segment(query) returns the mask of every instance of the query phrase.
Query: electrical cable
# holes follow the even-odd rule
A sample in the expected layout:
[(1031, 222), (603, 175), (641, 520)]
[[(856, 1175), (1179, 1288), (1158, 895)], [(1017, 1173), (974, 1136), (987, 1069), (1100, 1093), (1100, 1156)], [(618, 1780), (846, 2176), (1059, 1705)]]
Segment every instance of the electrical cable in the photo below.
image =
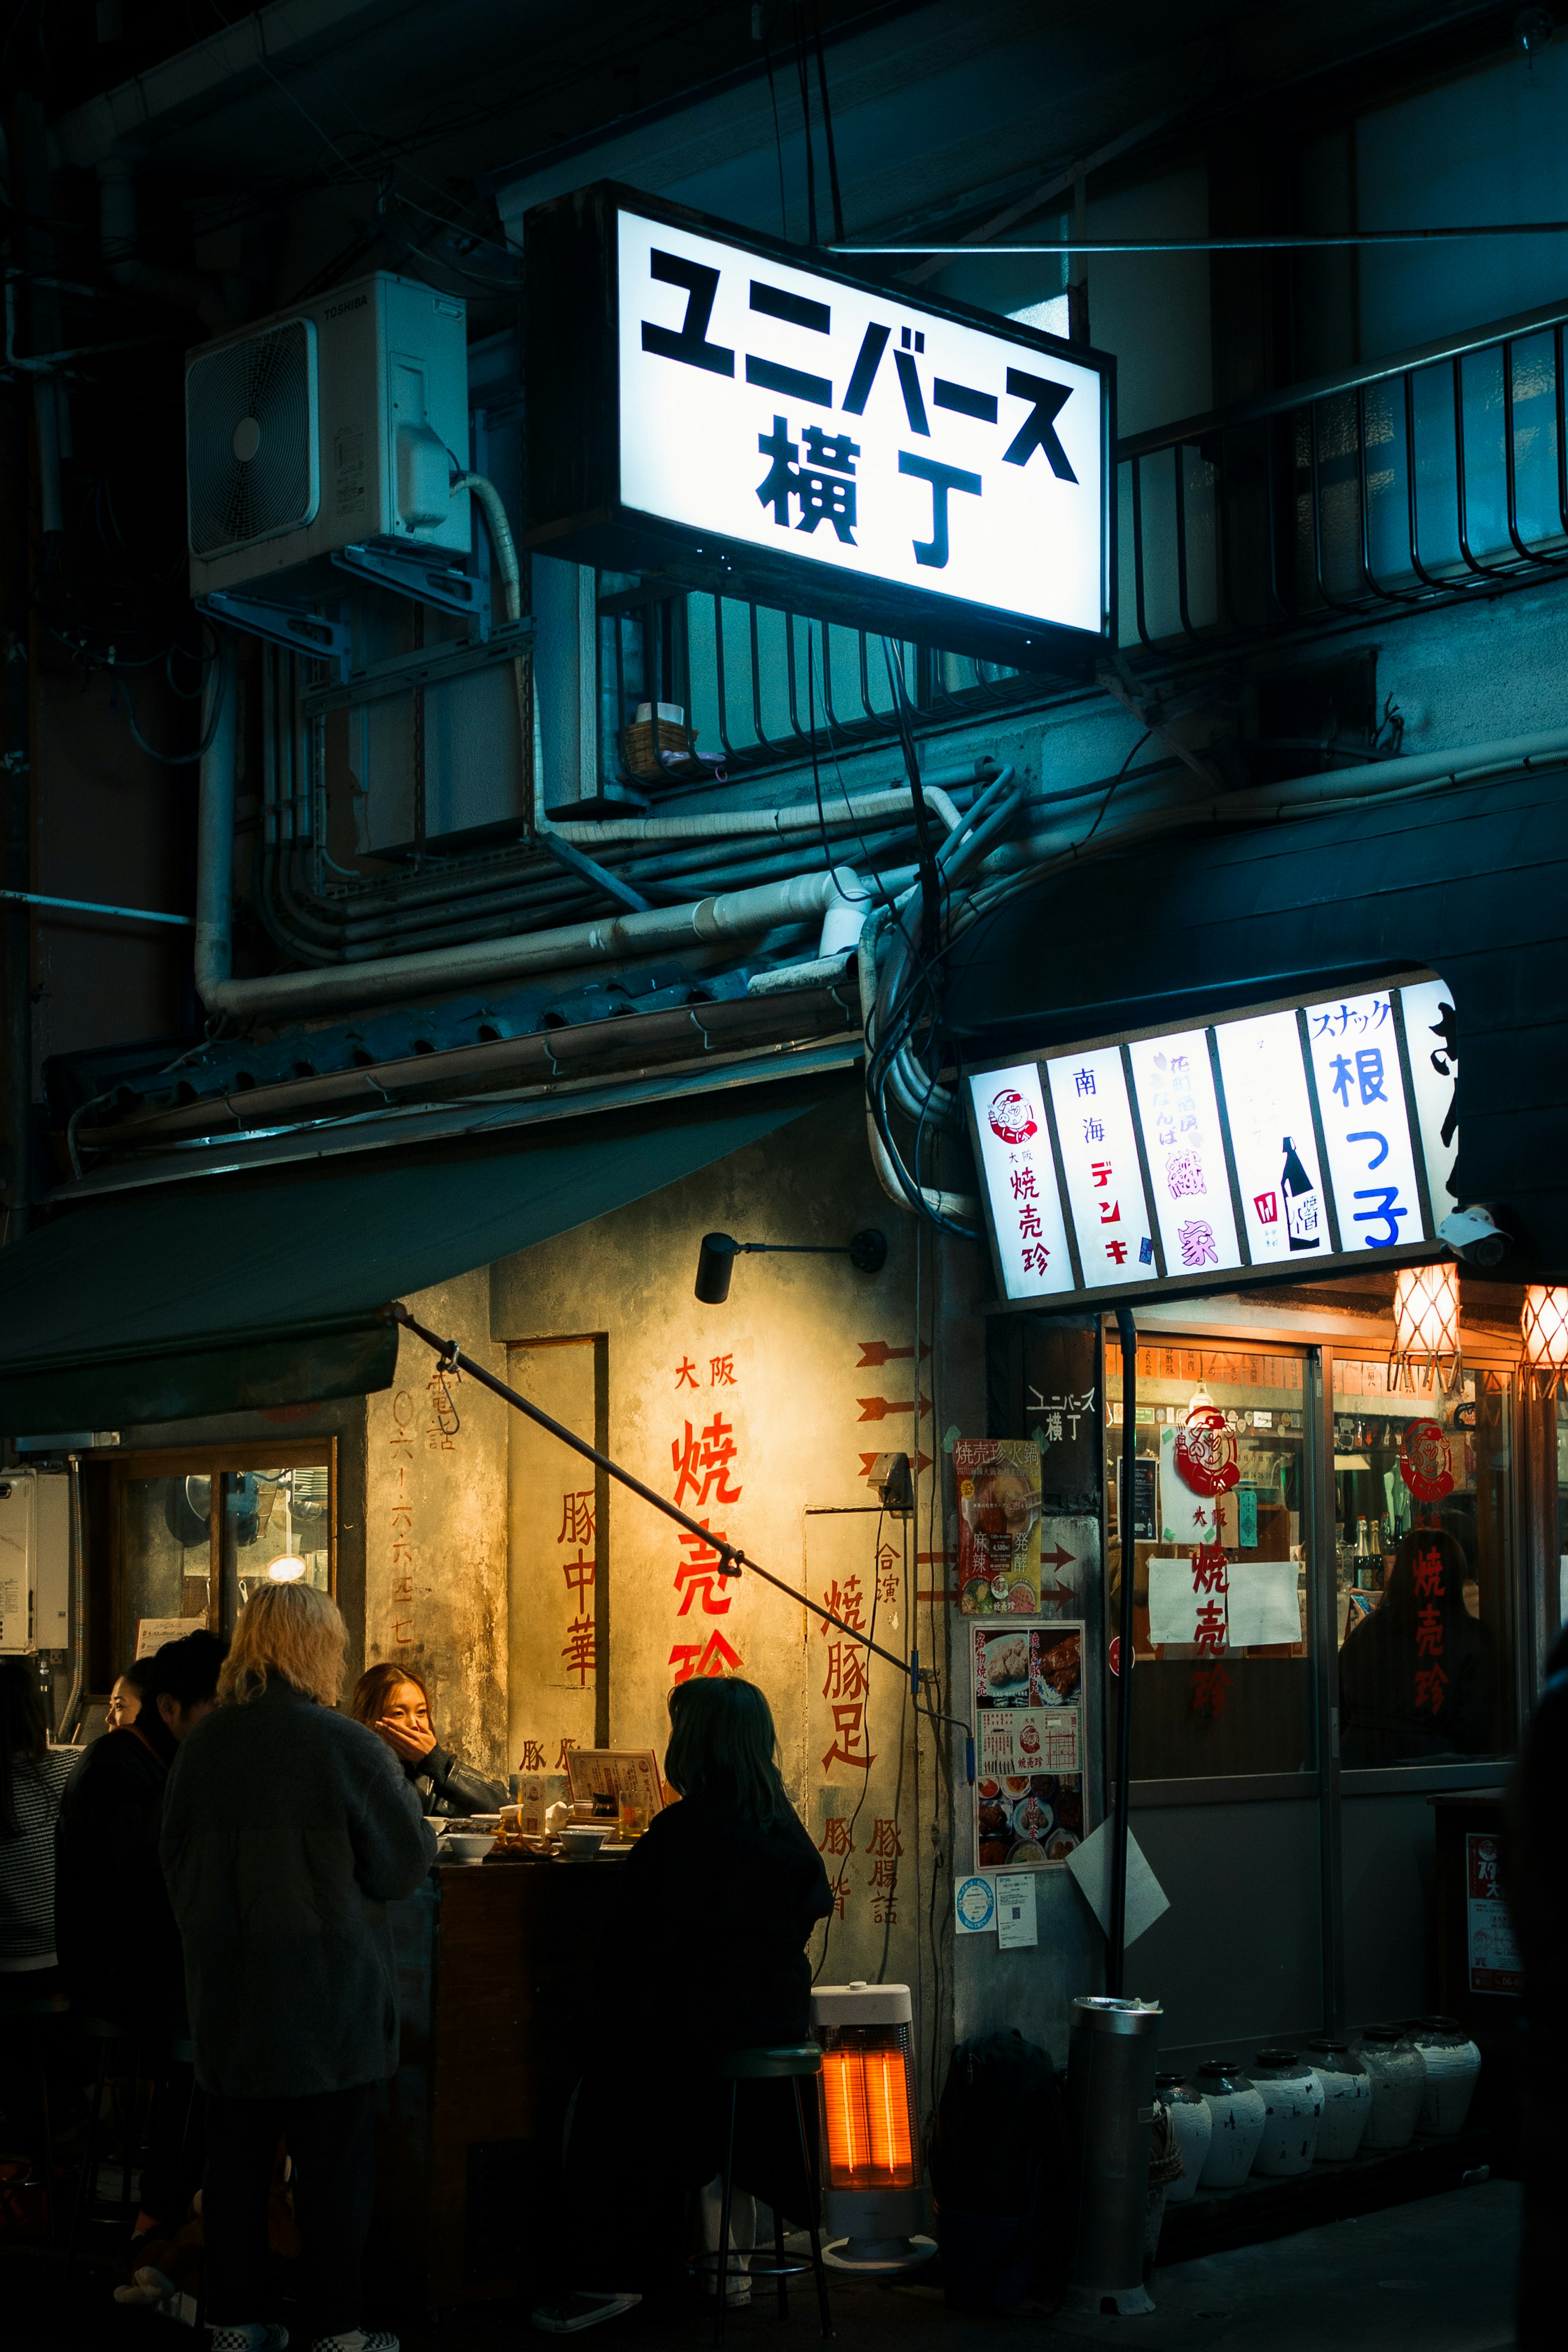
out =
[(811, 12), (821, 103), (828, 166), (835, 241), (841, 244), (844, 237), (843, 217), (823, 45), (817, 0), (812, 0)]
[(794, 0), (796, 58), (803, 126), (809, 246), (815, 249), (820, 244), (816, 205), (815, 163), (811, 134), (809, 75), (805, 37), (804, 16), (801, 0)]
[(765, 16), (763, 38), (764, 58), (773, 120), (780, 209), (780, 235), (782, 239), (789, 240), (783, 153), (776, 85)]
[[(812, 1978), (813, 1986), (819, 1980), (825, 1967), (833, 1921), (839, 1915), (839, 1897), (850, 1860), (854, 1853), (853, 1832), (869, 1792), (870, 1767), (868, 1762), (862, 1780), (855, 1808), (850, 1817), (844, 1853), (840, 1860), (840, 1867), (832, 1886), (834, 1906), (827, 1919), (821, 1950)], [(880, 1506), (878, 1512), (877, 1526), (873, 1541), (873, 1568), (870, 1636), (874, 1640), (880, 1596), (880, 1580), (874, 1570), (875, 1559), (880, 1550), (882, 1527), (885, 1515), (885, 1506)], [(868, 1703), (870, 1697), (868, 1678), (862, 1685)], [(900, 1707), (901, 1737), (904, 1711)]]

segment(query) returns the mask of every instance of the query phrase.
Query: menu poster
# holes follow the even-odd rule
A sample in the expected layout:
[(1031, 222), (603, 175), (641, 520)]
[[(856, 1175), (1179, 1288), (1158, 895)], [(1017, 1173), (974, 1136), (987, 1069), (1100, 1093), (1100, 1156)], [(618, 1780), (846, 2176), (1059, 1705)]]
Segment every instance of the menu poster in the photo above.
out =
[(959, 1601), (962, 1614), (988, 1615), (1000, 1612), (1034, 1617), (1040, 1606), (1040, 1454), (1033, 1439), (957, 1440), (952, 1450), (959, 1514)]
[(1063, 1864), (1083, 1834), (1082, 1664), (1084, 1628), (1082, 1622), (1053, 1621), (969, 1628), (978, 1772), (976, 1788), (976, 1853), (978, 1868), (1020, 1870)]
[(178, 1616), (138, 1619), (135, 1659), (139, 1661), (151, 1657), (166, 1643), (183, 1638), (193, 1633), (207, 1629), (205, 1613), (193, 1617)]
[(575, 1801), (611, 1797), (616, 1820), (625, 1824), (629, 1807), (635, 1823), (643, 1828), (663, 1808), (664, 1793), (655, 1750), (568, 1749), (566, 1759), (570, 1797)]
[(1471, 1992), (1517, 1996), (1522, 1990), (1521, 1961), (1500, 1879), (1498, 1838), (1471, 1832), (1466, 1835), (1466, 1866), (1469, 1981)]

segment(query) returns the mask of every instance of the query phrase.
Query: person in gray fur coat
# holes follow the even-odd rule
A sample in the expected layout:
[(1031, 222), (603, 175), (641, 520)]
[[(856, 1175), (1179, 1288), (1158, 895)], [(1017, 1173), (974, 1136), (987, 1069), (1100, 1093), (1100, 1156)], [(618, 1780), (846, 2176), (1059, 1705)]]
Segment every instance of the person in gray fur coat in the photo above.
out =
[(378, 2087), (398, 2066), (398, 1983), (384, 1906), (413, 1892), (434, 1859), (436, 1839), (396, 1758), (371, 1730), (336, 1712), (347, 1634), (335, 1603), (308, 1585), (267, 1585), (244, 1606), (219, 1683), (219, 1706), (182, 1743), (165, 1790), (160, 1856), (183, 1943), (196, 2078), (207, 2100), (207, 2153), (203, 2198), (205, 2304), (214, 2352), (282, 2352), (288, 2333), (262, 2316), (268, 2187), (280, 2136), (293, 2158), (299, 2239), (298, 2291), (310, 2352), (398, 2352), (395, 2336), (361, 2328), (361, 2265), (374, 2196), (373, 2123)]

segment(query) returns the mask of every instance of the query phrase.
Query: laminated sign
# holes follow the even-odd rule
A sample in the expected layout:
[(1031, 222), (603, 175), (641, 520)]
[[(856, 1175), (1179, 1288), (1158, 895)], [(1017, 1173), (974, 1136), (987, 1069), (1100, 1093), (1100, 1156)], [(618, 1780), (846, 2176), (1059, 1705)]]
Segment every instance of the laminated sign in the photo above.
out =
[(1101, 356), (988, 314), (860, 280), (841, 265), (605, 183), (529, 213), (526, 341), (536, 546), (632, 570), (654, 562), (674, 577), (870, 627), (888, 627), (1026, 667), (1082, 668), (1103, 641), (1109, 602), (1105, 489), (1113, 363)]
[(969, 1629), (977, 1757), (976, 1796), (976, 1855), (981, 1869), (1029, 1870), (1065, 1862), (1083, 1834), (1082, 1622), (1061, 1620), (1035, 1622), (1016, 1619)]

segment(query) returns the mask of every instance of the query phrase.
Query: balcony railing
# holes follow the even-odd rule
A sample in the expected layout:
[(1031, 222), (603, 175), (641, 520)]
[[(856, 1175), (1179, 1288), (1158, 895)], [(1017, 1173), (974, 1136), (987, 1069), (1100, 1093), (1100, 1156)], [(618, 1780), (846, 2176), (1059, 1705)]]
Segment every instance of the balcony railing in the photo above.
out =
[[(1377, 363), (1127, 438), (1117, 446), (1118, 644), (1160, 667), (1275, 637), (1318, 635), (1375, 614), (1462, 599), (1568, 572), (1566, 302), (1424, 346)], [(605, 576), (600, 596), (601, 740), (603, 772), (622, 775), (622, 736), (639, 701), (668, 701), (684, 708), (704, 753), (734, 775), (895, 736), (894, 697), (880, 637), (737, 600)], [(919, 723), (930, 728), (1059, 699), (1063, 681), (903, 643), (894, 648)]]
[(1564, 432), (1564, 304), (1559, 304), (1332, 377), (1125, 439), (1118, 447), (1120, 637), (1124, 647), (1175, 658), (1271, 634), (1312, 633), (1372, 614), (1448, 602), (1568, 571), (1568, 438)]

